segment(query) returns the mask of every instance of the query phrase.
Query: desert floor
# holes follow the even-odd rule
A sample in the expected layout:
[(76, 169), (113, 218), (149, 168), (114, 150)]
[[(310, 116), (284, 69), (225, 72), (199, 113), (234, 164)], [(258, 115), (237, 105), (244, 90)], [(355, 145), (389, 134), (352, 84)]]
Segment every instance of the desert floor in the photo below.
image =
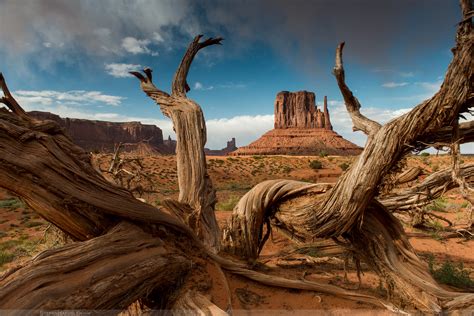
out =
[[(355, 157), (248, 156), (244, 157), (208, 157), (208, 170), (217, 192), (216, 214), (221, 227), (230, 217), (234, 205), (251, 187), (263, 180), (285, 178), (313, 182), (335, 182), (342, 173), (344, 167), (351, 164)], [(359, 288), (355, 266), (350, 260), (346, 266), (347, 281), (344, 277), (344, 256), (328, 257), (320, 254), (316, 248), (301, 248), (274, 230), (262, 253), (256, 268), (271, 274), (300, 279), (314, 280), (373, 295), (385, 299), (387, 294), (384, 285), (375, 274), (362, 265), (362, 282)], [(331, 315), (346, 314), (349, 308), (354, 314), (387, 313), (368, 305), (307, 291), (272, 288), (226, 273), (232, 295), (232, 305), (237, 314), (288, 314), (307, 314), (310, 310), (331, 311)], [(0, 190), (0, 274), (48, 248), (60, 246), (63, 242), (62, 237), (45, 221), (39, 217), (20, 200), (9, 192)], [(403, 224), (409, 233), (422, 233), (423, 237), (409, 238), (412, 244), (422, 259), (431, 264), (433, 271), (442, 282), (458, 284), (459, 286), (443, 285), (455, 290), (474, 291), (474, 282), (469, 279), (474, 277), (474, 241), (463, 238), (443, 238), (443, 234), (447, 229), (447, 223), (433, 218), (423, 230), (413, 228), (407, 223)], [(140, 174), (139, 181), (132, 180), (129, 185), (132, 189), (140, 185), (143, 192), (137, 190), (136, 195), (157, 206), (166, 198), (176, 198), (178, 194), (175, 156), (136, 157), (131, 154), (124, 154), (125, 159), (140, 159), (140, 164), (133, 160), (123, 164), (123, 169)], [(434, 213), (451, 221), (454, 229), (467, 227), (470, 223), (469, 204), (462, 199), (457, 188), (446, 193), (427, 207)], [(451, 158), (445, 155), (436, 156), (432, 155), (426, 157), (416, 156), (408, 157), (406, 166), (420, 166), (425, 173), (413, 182), (420, 181), (434, 171), (450, 166)], [(226, 295), (217, 276), (214, 282), (218, 283), (211, 295), (217, 305), (226, 307)], [(95, 164), (103, 170), (108, 169), (112, 155), (99, 154), (94, 156)], [(311, 169), (310, 164), (314, 159), (322, 163), (322, 169)], [(464, 162), (474, 162), (474, 157), (463, 156)]]

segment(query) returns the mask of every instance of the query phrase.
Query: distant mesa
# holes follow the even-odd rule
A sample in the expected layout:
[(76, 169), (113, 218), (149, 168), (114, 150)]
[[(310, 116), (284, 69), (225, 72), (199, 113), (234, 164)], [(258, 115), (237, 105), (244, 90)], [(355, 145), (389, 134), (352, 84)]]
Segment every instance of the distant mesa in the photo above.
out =
[(323, 111), (317, 108), (315, 95), (313, 92), (303, 91), (294, 92), (282, 91), (276, 97), (274, 110), (274, 129), (267, 132), (257, 140), (247, 146), (241, 147), (229, 155), (317, 155), (324, 153), (331, 155), (357, 155), (361, 153), (362, 148), (345, 139), (334, 131), (330, 119), (327, 103), (327, 96), (324, 97), (324, 102)]
[(70, 118), (62, 118), (54, 113), (35, 111), (27, 113), (33, 117), (42, 120), (53, 120), (66, 130), (66, 132), (71, 138), (73, 142), (87, 151), (98, 152), (113, 152), (115, 144), (123, 143), (123, 149), (128, 152), (137, 152), (143, 154), (152, 154), (156, 153), (165, 154), (170, 154), (174, 153), (174, 147), (167, 146), (163, 139), (162, 131), (158, 126), (142, 124), (139, 122), (112, 122), (91, 120)]
[(213, 150), (206, 148), (205, 149), (205, 154), (208, 156), (224, 156), (229, 154), (232, 152), (233, 152), (238, 149), (236, 146), (236, 140), (237, 139), (233, 138), (229, 141), (227, 141), (227, 145), (226, 147), (219, 150)]
[[(167, 139), (163, 139), (163, 134), (161, 129), (154, 125), (149, 125), (138, 122), (114, 122), (69, 118), (63, 118), (50, 112), (32, 111), (27, 113), (33, 117), (40, 120), (51, 120), (57, 122), (67, 133), (75, 144), (81, 147), (86, 151), (108, 153), (113, 152), (116, 144), (123, 143), (123, 151), (128, 152), (133, 152), (142, 155), (158, 154), (169, 155), (174, 155), (176, 151), (176, 140), (172, 140), (170, 135)], [(235, 137), (227, 143), (225, 148), (218, 150), (205, 149), (206, 155), (225, 155), (237, 149)]]

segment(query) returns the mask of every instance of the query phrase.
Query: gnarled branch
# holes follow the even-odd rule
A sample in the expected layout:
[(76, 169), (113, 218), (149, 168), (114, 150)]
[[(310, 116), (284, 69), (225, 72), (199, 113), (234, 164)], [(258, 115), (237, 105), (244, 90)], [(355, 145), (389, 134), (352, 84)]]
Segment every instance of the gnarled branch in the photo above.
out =
[(214, 38), (209, 38), (202, 42), (199, 41), (204, 35), (197, 35), (188, 47), (186, 52), (182, 60), (174, 77), (172, 85), (172, 96), (177, 97), (186, 97), (186, 93), (190, 90), (189, 86), (187, 82), (187, 76), (192, 62), (195, 56), (199, 50), (205, 47), (212, 45), (221, 45), (222, 37)]
[(344, 71), (342, 55), (343, 49), (345, 43), (341, 42), (338, 46), (336, 50), (335, 66), (333, 72), (335, 76), (340, 90), (343, 96), (345, 102), (346, 108), (350, 115), (353, 123), (353, 130), (355, 131), (359, 130), (363, 132), (370, 137), (370, 136), (374, 134), (380, 129), (381, 125), (374, 121), (369, 119), (360, 113), (361, 106), (357, 98), (353, 94), (345, 82), (345, 71)]
[(181, 205), (177, 208), (189, 210), (189, 214), (183, 216), (188, 224), (206, 244), (215, 250), (219, 249), (220, 242), (219, 229), (214, 212), (214, 206), (216, 202), (215, 191), (207, 172), (204, 148), (206, 141), (206, 126), (201, 107), (195, 102), (186, 97), (186, 78), (193, 59), (199, 50), (210, 45), (220, 44), (222, 38), (211, 38), (199, 43), (202, 35), (195, 37), (193, 41), (189, 46), (174, 76), (171, 96), (155, 87), (152, 81), (152, 71), (148, 68), (144, 70), (146, 77), (139, 73), (131, 72), (140, 80), (142, 90), (159, 105), (163, 113), (172, 119), (177, 138), (177, 145), (176, 149), (179, 192), (178, 200)]

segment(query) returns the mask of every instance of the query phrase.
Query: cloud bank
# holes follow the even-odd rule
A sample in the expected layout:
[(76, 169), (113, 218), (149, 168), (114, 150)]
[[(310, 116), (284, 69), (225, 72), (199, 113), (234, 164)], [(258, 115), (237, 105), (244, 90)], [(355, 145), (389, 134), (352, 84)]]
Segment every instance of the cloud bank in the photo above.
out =
[[(1, 0), (0, 5), (0, 50), (13, 59), (21, 55), (46, 67), (69, 59), (76, 54), (86, 54), (92, 57), (129, 54), (157, 54), (161, 44), (166, 43), (166, 47), (186, 45), (190, 38), (200, 33), (215, 35), (216, 31), (228, 39), (226, 54), (240, 53), (240, 48), (249, 49), (257, 42), (273, 47), (277, 54), (309, 71), (314, 72), (322, 53), (332, 48), (340, 41), (347, 41), (353, 57), (369, 64), (391, 64), (390, 55), (398, 44), (401, 34), (406, 34), (403, 39), (404, 50), (398, 53), (408, 57), (412, 56), (440, 40), (440, 32), (452, 32), (459, 15), (457, 6), (443, 0), (422, 0), (418, 1), (402, 0), (373, 1), (369, 0), (346, 1), (342, 11), (339, 2), (333, 1), (275, 0), (271, 2), (260, 0), (251, 1), (183, 0), (76, 0), (37, 0), (33, 1)], [(412, 72), (400, 72), (407, 77), (413, 76)], [(409, 22), (416, 18), (416, 28)]]

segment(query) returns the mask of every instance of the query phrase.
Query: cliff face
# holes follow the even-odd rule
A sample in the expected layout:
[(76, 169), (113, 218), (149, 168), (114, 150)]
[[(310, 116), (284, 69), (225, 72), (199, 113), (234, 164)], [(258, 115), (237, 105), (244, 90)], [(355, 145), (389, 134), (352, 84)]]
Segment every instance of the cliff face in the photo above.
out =
[(298, 128), (306, 129), (313, 128), (322, 128), (332, 130), (332, 126), (330, 120), (329, 113), (327, 109), (327, 97), (324, 98), (324, 112), (317, 108), (315, 100), (315, 95), (313, 92), (303, 91), (293, 92), (283, 91), (277, 94), (275, 102), (274, 111), (275, 116), (274, 127), (275, 129)]
[(334, 131), (331, 122), (327, 102), (327, 97), (324, 97), (324, 104), (323, 111), (319, 110), (316, 105), (314, 93), (305, 91), (293, 92), (284, 91), (277, 94), (275, 102), (274, 115), (275, 113), (274, 129), (264, 134), (257, 140), (247, 146), (241, 147), (229, 155), (318, 155), (323, 152), (330, 155), (358, 155), (362, 150), (362, 148), (348, 141)]
[(146, 145), (150, 151), (156, 150), (160, 152), (164, 146), (162, 133), (161, 129), (154, 125), (146, 125), (139, 122), (125, 122), (121, 123), (80, 119), (62, 118), (57, 115), (47, 112), (32, 111), (28, 114), (40, 120), (52, 120), (57, 122), (60, 126), (64, 128), (73, 141), (75, 143), (87, 151), (95, 151), (110, 152), (114, 150), (114, 145), (121, 142), (126, 144), (125, 148), (131, 150), (135, 147)]

